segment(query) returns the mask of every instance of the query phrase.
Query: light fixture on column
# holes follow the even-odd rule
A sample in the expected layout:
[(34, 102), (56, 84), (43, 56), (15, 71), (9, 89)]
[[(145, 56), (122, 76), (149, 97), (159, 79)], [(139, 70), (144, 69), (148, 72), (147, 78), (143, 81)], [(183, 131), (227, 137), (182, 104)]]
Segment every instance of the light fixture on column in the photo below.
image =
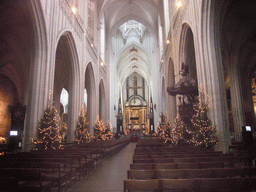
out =
[(166, 43), (169, 44), (170, 42), (171, 41), (167, 39)]
[(182, 2), (181, 1), (177, 1), (176, 6), (178, 9), (182, 6)]
[(102, 61), (101, 60), (100, 64), (103, 68), (104, 65), (104, 62)]
[(71, 10), (73, 13), (74, 14), (78, 13), (77, 12), (77, 8), (76, 7), (72, 7)]

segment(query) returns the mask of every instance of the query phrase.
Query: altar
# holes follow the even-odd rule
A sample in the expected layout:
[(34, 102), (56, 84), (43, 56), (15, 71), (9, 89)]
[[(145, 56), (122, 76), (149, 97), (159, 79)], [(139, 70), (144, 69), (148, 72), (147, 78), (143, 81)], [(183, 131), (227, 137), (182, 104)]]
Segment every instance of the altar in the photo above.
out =
[(130, 131), (128, 132), (132, 135), (143, 136), (147, 128), (147, 119), (146, 117), (147, 105), (143, 105), (144, 103), (138, 98), (134, 98), (140, 101), (130, 103), (125, 106), (125, 119), (126, 129)]
[(148, 86), (145, 80), (142, 76), (135, 72), (129, 76), (126, 80), (126, 84), (124, 84), (123, 91), (123, 95), (127, 96), (126, 97), (123, 108), (124, 112), (123, 117), (124, 130), (125, 134), (127, 134), (141, 136), (148, 133), (149, 131), (149, 120), (147, 117), (147, 113), (149, 110), (149, 104), (148, 100), (149, 100)]

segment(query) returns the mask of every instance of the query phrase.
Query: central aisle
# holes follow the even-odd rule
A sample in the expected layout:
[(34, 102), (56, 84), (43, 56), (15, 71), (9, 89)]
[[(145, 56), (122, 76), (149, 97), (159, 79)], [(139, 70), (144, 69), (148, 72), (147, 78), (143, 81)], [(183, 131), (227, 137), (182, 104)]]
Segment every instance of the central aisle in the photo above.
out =
[(68, 191), (71, 192), (81, 192), (85, 191), (92, 192), (123, 192), (123, 182), (127, 177), (127, 170), (130, 169), (130, 164), (132, 163), (132, 159), (136, 145), (136, 143), (130, 143), (124, 148), (123, 149), (112, 156), (105, 159), (103, 161), (96, 169), (94, 172), (90, 173), (91, 174), (84, 179), (83, 179), (72, 188)]

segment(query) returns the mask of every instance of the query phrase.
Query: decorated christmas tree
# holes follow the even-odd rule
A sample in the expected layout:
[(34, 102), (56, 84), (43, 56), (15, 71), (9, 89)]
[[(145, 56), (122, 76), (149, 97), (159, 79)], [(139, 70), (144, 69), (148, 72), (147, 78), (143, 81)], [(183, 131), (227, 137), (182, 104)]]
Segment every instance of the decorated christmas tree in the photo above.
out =
[(94, 133), (94, 137), (93, 135), (92, 139), (97, 142), (102, 141), (111, 140), (113, 138), (113, 134), (111, 132), (111, 125), (109, 121), (107, 123), (105, 127), (104, 124), (102, 121), (99, 117), (99, 116), (98, 114), (96, 121), (95, 120)]
[(99, 117), (99, 115), (97, 115), (97, 118), (95, 122), (94, 129), (94, 137), (93, 135), (92, 139), (97, 142), (102, 141), (106, 140), (105, 139), (105, 134), (104, 136), (105, 132), (104, 123), (102, 121)]
[(37, 139), (31, 139), (34, 144), (36, 145), (36, 149), (44, 149), (42, 150), (51, 149), (57, 149), (62, 147), (62, 138), (60, 134), (59, 125), (59, 116), (55, 107), (53, 106), (47, 106), (49, 107), (45, 110), (43, 118), (40, 121), (38, 127), (38, 135)]
[(207, 113), (209, 109), (209, 105), (208, 102), (209, 98), (208, 97), (203, 90), (201, 90), (194, 104), (194, 109), (195, 113), (192, 118), (193, 130), (190, 130), (190, 135), (191, 133), (192, 137), (188, 142), (194, 145), (195, 146), (200, 146), (208, 148), (212, 148), (217, 145), (216, 128), (216, 127), (211, 125), (209, 118)]
[(177, 145), (180, 140), (182, 139), (182, 135), (183, 125), (181, 120), (178, 115), (177, 118), (176, 117), (173, 127), (171, 124), (170, 120), (167, 118), (162, 118), (162, 120), (158, 123), (156, 136), (161, 140), (165, 142), (166, 143)]
[(178, 114), (176, 118), (175, 119), (174, 123), (172, 127), (171, 138), (172, 143), (175, 145), (177, 145), (183, 141), (186, 128), (186, 127), (183, 122), (179, 114)]
[(79, 144), (82, 143), (89, 143), (91, 141), (91, 137), (89, 132), (87, 128), (88, 122), (86, 122), (86, 116), (82, 108), (80, 111), (80, 113), (78, 118), (78, 122), (75, 133), (75, 143)]
[(162, 122), (158, 122), (157, 127), (156, 126), (157, 130), (155, 134), (156, 136), (159, 140), (164, 142), (165, 140), (165, 127), (163, 123)]
[(111, 125), (109, 120), (108, 120), (105, 126), (105, 130), (106, 140), (111, 140), (113, 138), (113, 134), (111, 132)]
[(60, 131), (60, 135), (62, 138), (62, 142), (66, 142), (67, 140), (66, 133), (67, 135), (67, 123), (63, 122), (62, 121), (62, 125)]

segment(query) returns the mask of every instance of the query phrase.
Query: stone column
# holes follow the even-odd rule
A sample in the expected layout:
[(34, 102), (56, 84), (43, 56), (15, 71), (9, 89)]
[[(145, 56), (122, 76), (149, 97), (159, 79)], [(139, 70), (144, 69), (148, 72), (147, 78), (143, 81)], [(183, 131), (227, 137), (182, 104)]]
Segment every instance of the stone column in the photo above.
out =
[(229, 72), (230, 86), (231, 99), (232, 105), (232, 109), (234, 120), (235, 137), (235, 141), (242, 141), (242, 126), (245, 126), (245, 122), (243, 106), (243, 102), (242, 92), (239, 73), (238, 68), (233, 66), (234, 65), (230, 65), (228, 72)]
[(216, 126), (218, 139), (219, 141), (216, 149), (227, 153), (230, 142), (230, 134), (228, 120), (228, 116), (226, 94), (224, 76), (223, 64), (221, 52), (219, 28), (220, 26), (218, 15), (216, 15), (215, 5), (215, 1), (198, 1), (199, 4), (195, 4), (195, 6), (202, 4), (202, 14), (195, 18), (195, 23), (197, 24), (197, 28), (191, 31), (195, 31), (194, 39), (195, 45), (195, 51), (197, 67), (198, 82), (199, 86), (203, 87), (205, 92), (210, 96), (210, 103), (209, 117), (211, 120), (212, 124)]

